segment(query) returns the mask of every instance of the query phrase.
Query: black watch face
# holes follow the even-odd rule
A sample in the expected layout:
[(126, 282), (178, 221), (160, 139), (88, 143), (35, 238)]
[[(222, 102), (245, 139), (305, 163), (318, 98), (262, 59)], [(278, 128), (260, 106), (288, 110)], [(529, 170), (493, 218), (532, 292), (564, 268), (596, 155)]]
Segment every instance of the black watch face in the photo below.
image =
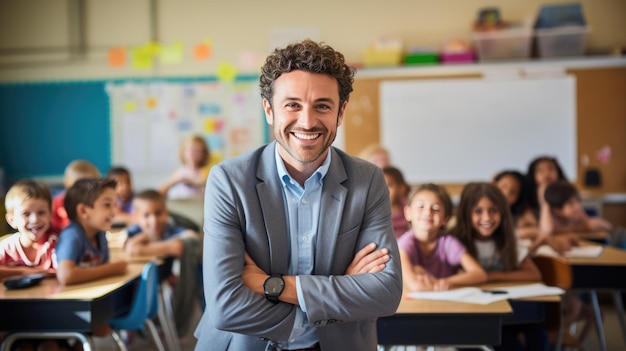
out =
[(267, 281), (265, 285), (265, 289), (267, 294), (277, 294), (281, 293), (284, 287), (284, 282), (282, 278), (278, 277), (270, 277)]

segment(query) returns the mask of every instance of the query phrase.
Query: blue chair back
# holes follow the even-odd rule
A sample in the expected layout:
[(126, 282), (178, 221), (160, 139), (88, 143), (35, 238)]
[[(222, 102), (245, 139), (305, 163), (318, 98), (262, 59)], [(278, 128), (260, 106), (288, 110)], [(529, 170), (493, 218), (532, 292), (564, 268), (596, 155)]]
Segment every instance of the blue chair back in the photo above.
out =
[(116, 330), (143, 330), (146, 319), (152, 319), (158, 314), (158, 268), (155, 262), (153, 261), (146, 264), (142, 272), (140, 282), (138, 288), (134, 297), (130, 312), (126, 315), (108, 320), (111, 327)]

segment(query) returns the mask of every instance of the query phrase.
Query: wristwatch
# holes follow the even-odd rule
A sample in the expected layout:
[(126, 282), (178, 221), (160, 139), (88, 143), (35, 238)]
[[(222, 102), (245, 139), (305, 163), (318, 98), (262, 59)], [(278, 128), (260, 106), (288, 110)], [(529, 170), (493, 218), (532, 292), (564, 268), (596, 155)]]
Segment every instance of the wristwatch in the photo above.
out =
[(284, 290), (285, 284), (284, 280), (282, 275), (276, 274), (271, 274), (265, 281), (263, 285), (265, 297), (270, 301), (274, 303), (278, 303), (279, 302), (278, 298)]

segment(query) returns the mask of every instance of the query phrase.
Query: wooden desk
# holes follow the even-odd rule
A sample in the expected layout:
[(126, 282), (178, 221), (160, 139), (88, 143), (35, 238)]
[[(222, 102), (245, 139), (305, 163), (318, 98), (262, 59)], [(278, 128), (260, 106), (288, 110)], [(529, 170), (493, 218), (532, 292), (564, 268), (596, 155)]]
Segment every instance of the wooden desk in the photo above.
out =
[(4, 285), (0, 286), (0, 310), (3, 316), (0, 320), (0, 331), (73, 331), (83, 333), (90, 333), (93, 328), (106, 322), (112, 317), (126, 313), (133, 302), (134, 284), (140, 275), (144, 265), (143, 263), (133, 263), (128, 266), (127, 274), (97, 280), (88, 283), (60, 286), (55, 278), (46, 278), (37, 286), (25, 289), (15, 290), (7, 290)]
[(378, 344), (384, 347), (390, 345), (498, 345), (501, 341), (502, 319), (513, 312), (507, 301), (501, 301), (486, 305), (481, 305), (457, 302), (421, 300), (402, 298), (396, 313), (392, 316), (379, 318), (377, 322)]
[[(602, 350), (607, 350), (607, 346), (597, 292), (602, 290), (611, 292), (620, 322), (623, 335), (626, 341), (626, 319), (624, 315), (624, 309), (621, 292), (626, 290), (626, 255), (626, 251), (609, 246), (604, 246), (604, 250), (599, 257), (589, 258), (568, 257), (562, 259), (568, 263), (571, 268), (572, 282), (571, 289), (589, 292), (594, 310), (599, 342)], [(583, 241), (581, 245), (596, 245), (598, 244), (588, 241)]]

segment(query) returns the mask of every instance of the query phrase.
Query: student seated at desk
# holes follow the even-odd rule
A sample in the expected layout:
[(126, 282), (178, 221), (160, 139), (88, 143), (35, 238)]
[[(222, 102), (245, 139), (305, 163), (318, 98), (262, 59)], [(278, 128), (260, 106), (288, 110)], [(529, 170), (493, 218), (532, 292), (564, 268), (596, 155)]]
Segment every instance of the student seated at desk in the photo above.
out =
[(452, 201), (444, 188), (434, 184), (424, 184), (410, 194), (405, 211), (406, 218), (410, 223), (411, 230), (402, 235), (398, 241), (400, 252), (404, 285), (410, 291), (434, 291), (447, 290), (453, 287), (478, 284), (486, 281), (487, 277), (485, 272), (456, 237), (449, 235), (443, 235), (443, 231), (452, 211)]
[(128, 225), (132, 222), (132, 213), (133, 205), (132, 205), (134, 193), (129, 170), (124, 167), (118, 166), (109, 169), (105, 177), (116, 181), (116, 205), (115, 210), (114, 225), (119, 225), (120, 227), (124, 227)]
[(127, 267), (127, 261), (109, 262), (109, 253), (106, 235), (106, 231), (110, 230), (114, 214), (116, 181), (109, 179), (80, 179), (67, 192), (65, 199), (65, 206), (70, 223), (61, 233), (56, 248), (56, 255), (58, 260), (57, 279), (62, 284), (70, 284), (90, 281), (109, 276), (125, 274)]
[(560, 181), (549, 184), (545, 191), (543, 201), (540, 202), (540, 231), (544, 233), (573, 232), (571, 231), (594, 231), (599, 230), (608, 231), (612, 230), (612, 224), (600, 217), (589, 217), (584, 210), (579, 193), (571, 183), (564, 181)]
[[(461, 195), (457, 216), (457, 224), (450, 232), (463, 243), (471, 256), (475, 258), (486, 272), (488, 282), (505, 281), (541, 281), (541, 273), (528, 254), (528, 250), (522, 246), (518, 246), (513, 227), (512, 218), (507, 201), (502, 193), (495, 185), (487, 183), (469, 183), (464, 188)], [(503, 332), (502, 344), (494, 349), (498, 350), (548, 350), (548, 339), (547, 332), (537, 324), (524, 324), (504, 327)], [(519, 337), (520, 333), (524, 335), (524, 345)]]
[(168, 223), (169, 216), (164, 197), (161, 193), (155, 190), (146, 190), (137, 194), (133, 200), (135, 224), (126, 229), (128, 237), (125, 247), (125, 251), (130, 254), (139, 256), (152, 255), (162, 257), (178, 258), (180, 265), (180, 273), (177, 279), (169, 272), (170, 281), (174, 283), (174, 299), (173, 304), (174, 316), (179, 337), (186, 335), (190, 330), (190, 324), (194, 306), (194, 297), (202, 297), (202, 291), (199, 276), (201, 264), (201, 245), (198, 233), (187, 228), (174, 226)]
[(22, 180), (15, 183), (6, 194), (5, 202), (7, 223), (18, 232), (5, 238), (0, 241), (0, 279), (14, 275), (41, 273), (55, 273), (56, 263), (53, 259), (54, 250), (58, 238), (57, 234), (50, 230), (51, 210), (51, 193), (46, 186), (32, 180)]
[(386, 184), (389, 190), (392, 214), (392, 224), (396, 240), (403, 234), (410, 229), (407, 221), (404, 215), (404, 208), (406, 205), (408, 193), (410, 189), (409, 185), (407, 184), (401, 171), (397, 167), (388, 166), (383, 169)]
[[(612, 229), (612, 224), (600, 217), (589, 217), (584, 210), (579, 194), (574, 185), (566, 181), (557, 181), (548, 185), (540, 202), (540, 229), (542, 241), (556, 236), (552, 234), (563, 232), (578, 232), (602, 230), (608, 231)], [(593, 310), (589, 303), (582, 300), (576, 293), (568, 292), (563, 298), (564, 314), (563, 319), (566, 326), (581, 320), (586, 322), (578, 337), (580, 342), (584, 342), (591, 327), (595, 326), (595, 320), (593, 316)]]
[(84, 160), (74, 160), (67, 165), (64, 172), (64, 183), (65, 191), (55, 196), (52, 201), (52, 212), (51, 225), (53, 230), (59, 232), (69, 224), (70, 220), (68, 217), (64, 204), (65, 195), (67, 190), (78, 180), (83, 179), (96, 179), (100, 178), (100, 171), (91, 162)]
[(183, 165), (174, 171), (168, 180), (160, 187), (159, 191), (169, 199), (181, 199), (202, 198), (204, 195), (204, 189), (208, 173), (208, 167), (210, 160), (210, 150), (205, 140), (200, 136), (191, 136), (181, 142), (180, 151), (180, 159)]

